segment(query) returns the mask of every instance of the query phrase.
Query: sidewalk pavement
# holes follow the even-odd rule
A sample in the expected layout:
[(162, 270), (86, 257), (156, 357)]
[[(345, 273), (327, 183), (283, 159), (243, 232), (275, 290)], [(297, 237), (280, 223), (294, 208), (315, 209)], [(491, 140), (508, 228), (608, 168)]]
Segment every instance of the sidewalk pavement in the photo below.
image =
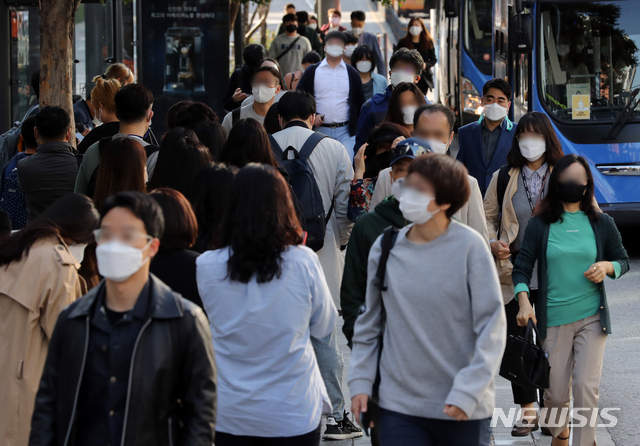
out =
[[(551, 437), (542, 435), (540, 430), (533, 433), (528, 437), (513, 438), (510, 433), (512, 426), (502, 426), (498, 425), (493, 430), (493, 441), (492, 446), (551, 446)], [(510, 408), (519, 408), (513, 402), (511, 387), (509, 381), (501, 377), (497, 377), (495, 385), (496, 401), (496, 408), (500, 408), (508, 415)], [(343, 354), (344, 370), (343, 390), (345, 398), (345, 405), (348, 411), (350, 411), (350, 396), (347, 383), (350, 355), (350, 350), (346, 344), (346, 339), (342, 332), (343, 318), (338, 318), (338, 343)], [(370, 439), (367, 436), (353, 440), (333, 441), (324, 442), (322, 444), (340, 446), (358, 446), (371, 445)], [(598, 428), (596, 437), (598, 446), (616, 446), (606, 428)], [(598, 423), (603, 424), (602, 420), (598, 416)], [(322, 431), (323, 433), (325, 428), (323, 419)]]

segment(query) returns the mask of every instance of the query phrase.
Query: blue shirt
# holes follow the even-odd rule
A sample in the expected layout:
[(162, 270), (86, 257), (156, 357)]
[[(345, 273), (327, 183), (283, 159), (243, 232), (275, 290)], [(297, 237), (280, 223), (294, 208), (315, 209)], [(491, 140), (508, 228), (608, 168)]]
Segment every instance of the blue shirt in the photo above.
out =
[(330, 414), (331, 406), (317, 363), (310, 337), (322, 338), (330, 334), (335, 327), (337, 314), (317, 255), (307, 247), (290, 246), (282, 254), (281, 275), (266, 283), (258, 283), (254, 276), (247, 284), (229, 280), (227, 265), (230, 252), (228, 248), (205, 252), (196, 260), (198, 288), (209, 319), (218, 369), (218, 401), (216, 430), (233, 435), (271, 437), (288, 437), (302, 435), (318, 428), (323, 411)]

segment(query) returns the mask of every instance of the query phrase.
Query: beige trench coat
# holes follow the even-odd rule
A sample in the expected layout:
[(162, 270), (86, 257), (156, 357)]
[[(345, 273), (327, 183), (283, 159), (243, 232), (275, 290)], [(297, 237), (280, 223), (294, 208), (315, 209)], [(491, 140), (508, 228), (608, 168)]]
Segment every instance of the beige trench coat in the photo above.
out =
[(66, 306), (81, 297), (86, 288), (77, 271), (80, 266), (63, 241), (55, 237), (37, 241), (31, 248), (27, 257), (0, 268), (0, 413), (0, 443), (4, 446), (28, 446), (31, 421), (36, 395), (48, 350), (48, 346), (59, 314)]

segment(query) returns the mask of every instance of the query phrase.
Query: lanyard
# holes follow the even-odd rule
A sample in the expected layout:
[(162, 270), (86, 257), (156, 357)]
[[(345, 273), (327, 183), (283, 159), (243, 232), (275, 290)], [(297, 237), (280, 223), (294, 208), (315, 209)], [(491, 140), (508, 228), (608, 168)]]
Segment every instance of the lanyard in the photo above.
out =
[(539, 202), (544, 195), (544, 191), (545, 183), (549, 173), (549, 169), (548, 168), (543, 179), (540, 191), (537, 198), (536, 203), (534, 204), (528, 187), (526, 177), (523, 168), (521, 174), (526, 193), (532, 212)]

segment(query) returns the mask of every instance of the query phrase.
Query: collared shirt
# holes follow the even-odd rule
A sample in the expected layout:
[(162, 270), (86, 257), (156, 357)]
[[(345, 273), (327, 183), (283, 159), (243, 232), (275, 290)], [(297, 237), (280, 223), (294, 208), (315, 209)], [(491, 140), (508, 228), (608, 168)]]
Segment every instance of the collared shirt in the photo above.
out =
[(148, 280), (133, 309), (125, 314), (122, 318), (112, 326), (108, 319), (105, 305), (106, 287), (102, 284), (99, 296), (91, 317), (88, 355), (79, 396), (76, 444), (81, 445), (106, 446), (115, 446), (121, 443), (127, 399), (130, 368), (135, 343), (148, 315), (151, 297), (150, 285)]
[(334, 68), (330, 66), (325, 58), (319, 65), (315, 71), (314, 86), (314, 94), (316, 101), (316, 109), (318, 114), (324, 115), (324, 123), (328, 124), (339, 123), (343, 123), (349, 121), (350, 116), (349, 103), (349, 94), (350, 88), (347, 68), (343, 60)]
[(543, 185), (543, 181), (548, 171), (548, 164), (545, 162), (538, 170), (534, 171), (525, 165), (522, 170), (525, 176), (526, 180), (526, 184), (529, 190), (530, 195), (532, 200), (534, 204), (538, 201), (538, 197), (541, 191)]
[(489, 164), (496, 150), (497, 146), (501, 133), (504, 121), (504, 118), (493, 130), (489, 130), (486, 124), (486, 120), (483, 119), (481, 128), (482, 138), (482, 147), (485, 158), (486, 163)]

